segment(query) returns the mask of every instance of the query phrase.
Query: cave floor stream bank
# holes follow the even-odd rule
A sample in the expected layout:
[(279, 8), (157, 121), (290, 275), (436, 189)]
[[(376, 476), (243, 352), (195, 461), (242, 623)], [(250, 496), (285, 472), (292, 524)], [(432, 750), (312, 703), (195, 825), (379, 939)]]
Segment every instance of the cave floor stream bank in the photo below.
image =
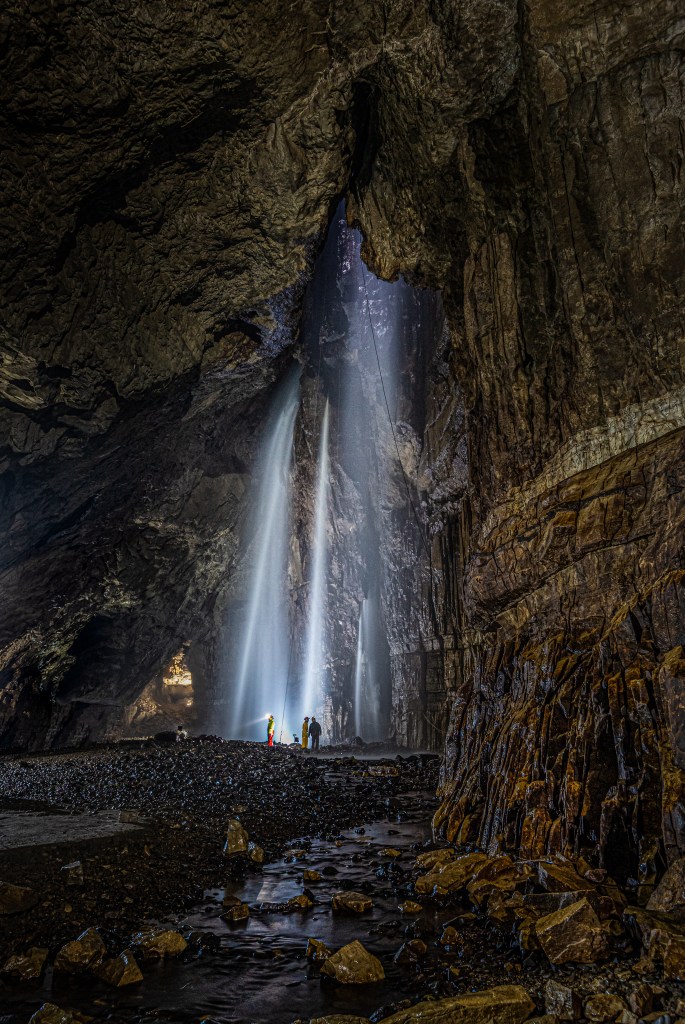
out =
[[(97, 927), (112, 956), (118, 955), (137, 931), (152, 923), (179, 931), (190, 943), (179, 959), (140, 963), (145, 980), (117, 990), (86, 974), (77, 977), (48, 972), (33, 986), (0, 981), (2, 1024), (24, 1024), (46, 1000), (99, 1019), (131, 1024), (253, 1021), (288, 1022), (334, 1014), (350, 1014), (379, 1020), (403, 1005), (511, 983), (523, 985), (542, 1013), (546, 979), (556, 978), (584, 994), (609, 991), (625, 996), (643, 980), (632, 971), (637, 956), (622, 955), (600, 965), (553, 968), (541, 954), (522, 955), (510, 935), (492, 926), (463, 899), (424, 899), (420, 914), (402, 914), (399, 904), (414, 899), (413, 868), (416, 854), (433, 847), (430, 822), (436, 803), (438, 758), (428, 755), (388, 757), (372, 762), (348, 756), (318, 758), (291, 750), (206, 739), (172, 747), (129, 748), (121, 745), (80, 752), (0, 758), (1, 812), (29, 812), (34, 823), (46, 811), (68, 815), (82, 828), (88, 814), (97, 823), (112, 822), (119, 811), (121, 831), (82, 841), (0, 851), (0, 879), (34, 889), (38, 903), (24, 913), (2, 917), (0, 957), (41, 945), (49, 949), (48, 965), (60, 947), (89, 927)], [(357, 939), (382, 962), (386, 980), (368, 985), (339, 985), (321, 980), (320, 965), (307, 961), (306, 948), (310, 936), (335, 949)], [(222, 854), (228, 818), (237, 816), (266, 854), (262, 867)], [(331, 896), (344, 889), (370, 896), (373, 907), (361, 915), (332, 913)], [(303, 891), (303, 871), (318, 872), (319, 879), (304, 882), (315, 906), (289, 913), (283, 904)], [(250, 906), (249, 919), (232, 924), (222, 918), (231, 895)], [(459, 940), (447, 945), (440, 940), (450, 922), (458, 928)], [(678, 985), (663, 990), (663, 1007), (676, 1004)], [(416, 956), (418, 939), (426, 949)]]

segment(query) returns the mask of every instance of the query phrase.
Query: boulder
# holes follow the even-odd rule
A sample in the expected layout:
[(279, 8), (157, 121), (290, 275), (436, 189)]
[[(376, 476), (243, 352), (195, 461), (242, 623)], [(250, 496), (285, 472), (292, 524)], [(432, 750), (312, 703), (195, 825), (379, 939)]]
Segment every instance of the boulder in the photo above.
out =
[(456, 852), (451, 848), (428, 851), (417, 856), (415, 864), (418, 868), (429, 870), (454, 860), (456, 856)]
[(542, 949), (553, 964), (572, 963), (593, 963), (607, 955), (607, 941), (598, 918), (588, 901), (583, 898), (567, 907), (538, 919), (535, 926), (535, 933)]
[(673, 914), (677, 920), (685, 921), (685, 856), (671, 864), (651, 896), (647, 904), (647, 909), (651, 911), (658, 911)]
[(460, 948), (463, 944), (463, 940), (456, 928), (450, 925), (447, 925), (442, 932), (439, 942), (443, 947), (450, 948)]
[(485, 854), (473, 853), (442, 864), (438, 864), (426, 874), (416, 880), (415, 889), (418, 894), (426, 895), (434, 892), (438, 895), (444, 895), (459, 891), (472, 881), (475, 871), (490, 859)]
[(544, 991), (545, 1011), (563, 1021), (571, 1021), (580, 1018), (582, 1014), (582, 1002), (580, 997), (574, 989), (568, 985), (550, 979), (546, 982)]
[(28, 981), (38, 979), (42, 975), (48, 955), (48, 948), (31, 947), (27, 952), (10, 956), (2, 968), (2, 973), (22, 981)]
[(394, 957), (394, 962), (403, 965), (415, 963), (426, 955), (428, 946), (420, 939), (413, 939), (406, 942), (399, 948)]
[(228, 823), (227, 836), (224, 848), (224, 854), (227, 856), (233, 856), (247, 853), (249, 848), (249, 839), (248, 834), (238, 819), (230, 819)]
[(584, 1010), (585, 1017), (592, 1022), (599, 1022), (599, 1024), (616, 1021), (620, 1014), (627, 1009), (625, 1002), (618, 996), (611, 994), (596, 994), (591, 996), (586, 1000)]
[(402, 856), (402, 852), (395, 848), (384, 848), (381, 852), (381, 856), (392, 859), (397, 859)]
[(326, 960), (331, 956), (332, 952), (322, 941), (313, 938), (309, 938), (307, 944), (306, 955), (308, 959), (314, 962), (322, 962)]
[(406, 900), (397, 907), (401, 913), (410, 915), (422, 913), (423, 907), (420, 903), (410, 900)]
[(650, 985), (643, 983), (631, 992), (628, 997), (628, 1005), (631, 1012), (639, 1017), (643, 1017), (651, 1012), (653, 1008), (654, 995), (654, 991)]
[(45, 1002), (42, 1007), (33, 1014), (29, 1020), (29, 1024), (88, 1024), (93, 1018), (79, 1013), (75, 1011), (65, 1010), (50, 1002)]
[(424, 1001), (385, 1018), (382, 1024), (517, 1024), (526, 1020), (535, 1009), (535, 1005), (523, 987), (506, 985), (477, 992), (470, 992), (460, 995), (432, 1001)]
[(106, 948), (104, 942), (95, 928), (89, 928), (80, 935), (77, 939), (67, 943), (58, 951), (53, 967), (56, 972), (77, 973), (96, 967), (101, 964), (106, 954)]
[(306, 883), (319, 882), (321, 879), (321, 875), (318, 871), (314, 870), (305, 869), (303, 872), (303, 881)]
[(343, 984), (365, 984), (384, 980), (385, 974), (381, 962), (373, 954), (369, 953), (359, 941), (355, 940), (331, 955), (323, 964), (321, 974), (330, 977)]
[(134, 936), (131, 944), (135, 951), (144, 959), (158, 959), (178, 956), (187, 949), (187, 942), (179, 932), (172, 930), (162, 930), (154, 932), (140, 933)]
[(107, 960), (93, 971), (99, 979), (114, 987), (120, 988), (132, 984), (138, 983), (143, 980), (143, 976), (132, 953), (124, 950), (119, 956)]
[(39, 897), (32, 888), (14, 885), (6, 882), (0, 881), (0, 915), (10, 915), (24, 912), (33, 908), (38, 903)]
[(351, 891), (335, 893), (332, 897), (332, 910), (338, 912), (342, 911), (361, 914), (371, 910), (373, 903), (370, 897), (358, 892)]

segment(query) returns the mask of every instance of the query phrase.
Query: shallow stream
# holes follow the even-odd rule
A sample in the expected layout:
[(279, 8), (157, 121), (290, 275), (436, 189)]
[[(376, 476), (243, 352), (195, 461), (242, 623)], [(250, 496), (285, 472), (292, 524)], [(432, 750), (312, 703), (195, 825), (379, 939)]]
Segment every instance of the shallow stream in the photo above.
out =
[[(46, 1000), (93, 1015), (96, 1019), (126, 1022), (232, 1022), (267, 1021), (277, 1024), (335, 1013), (369, 1015), (382, 1006), (415, 994), (408, 972), (392, 960), (404, 937), (404, 929), (418, 919), (402, 915), (397, 908), (407, 892), (394, 890), (386, 869), (395, 862), (382, 852), (388, 847), (402, 851), (396, 865), (406, 871), (413, 862), (412, 845), (431, 839), (430, 820), (436, 803), (434, 794), (415, 792), (402, 795), (401, 810), (393, 800), (386, 819), (341, 833), (337, 840), (315, 840), (289, 844), (292, 849), (307, 849), (305, 858), (294, 859), (290, 854), (227, 888), (208, 891), (201, 905), (188, 914), (163, 924), (203, 934), (207, 952), (184, 961), (141, 962), (145, 982), (115, 991), (89, 979), (46, 978), (45, 986), (27, 1000), (25, 994), (3, 1010), (12, 1014), (1, 1021), (22, 1024)], [(308, 937), (317, 938), (334, 950), (356, 938), (381, 959), (387, 976), (384, 982), (362, 986), (341, 986), (320, 980), (319, 965), (309, 963), (305, 955)], [(260, 903), (280, 903), (303, 891), (303, 869), (320, 871), (322, 879), (307, 886), (318, 901), (313, 909), (288, 913), (259, 911)], [(329, 897), (340, 889), (356, 889), (373, 896), (373, 910), (361, 916), (332, 914)], [(221, 919), (225, 891), (239, 897), (251, 907), (251, 917), (244, 923), (228, 924)], [(432, 932), (450, 915), (449, 909), (426, 908), (420, 918)]]

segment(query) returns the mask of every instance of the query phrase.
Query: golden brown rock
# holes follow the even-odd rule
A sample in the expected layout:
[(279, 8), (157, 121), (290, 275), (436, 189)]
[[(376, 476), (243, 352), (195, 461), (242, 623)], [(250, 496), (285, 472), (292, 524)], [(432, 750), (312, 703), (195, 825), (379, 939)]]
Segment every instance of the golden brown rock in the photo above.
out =
[(63, 1009), (52, 1003), (47, 1002), (37, 1011), (31, 1017), (28, 1024), (88, 1024), (93, 1018), (75, 1011)]
[(333, 910), (338, 912), (343, 911), (359, 914), (364, 913), (372, 909), (373, 903), (370, 897), (358, 892), (352, 891), (347, 892), (340, 892), (333, 895), (331, 901)]
[(472, 853), (442, 864), (438, 864), (426, 874), (417, 879), (415, 885), (416, 892), (423, 895), (430, 894), (434, 891), (439, 895), (445, 895), (449, 893), (456, 892), (463, 888), (472, 880), (475, 870), (490, 859), (484, 854)]
[(383, 980), (385, 975), (381, 962), (373, 954), (369, 953), (359, 941), (355, 940), (328, 957), (321, 968), (321, 973), (343, 984), (365, 984)]
[(248, 919), (250, 915), (249, 905), (245, 903), (239, 902), (237, 904), (229, 906), (225, 913), (222, 915), (222, 919), (229, 923), (236, 923)]
[(250, 841), (248, 844), (248, 856), (253, 863), (260, 865), (264, 863), (265, 856), (263, 848), (254, 842)]
[(93, 928), (89, 928), (76, 939), (64, 945), (57, 954), (54, 964), (55, 972), (78, 973), (96, 967), (102, 962), (106, 954), (106, 947), (98, 932)]
[(10, 956), (2, 968), (3, 973), (24, 981), (37, 979), (42, 975), (48, 955), (48, 948), (31, 947), (27, 952)]
[(306, 883), (310, 883), (317, 882), (321, 881), (321, 875), (318, 871), (310, 869), (305, 869), (303, 872), (303, 881)]
[(417, 856), (415, 863), (417, 867), (428, 870), (448, 862), (455, 859), (456, 853), (454, 849), (450, 848), (444, 848), (423, 853)]
[(512, 986), (506, 985), (444, 999), (421, 1002), (410, 1008), (398, 1012), (385, 1019), (386, 1024), (442, 1024), (507, 1024), (519, 1024), (529, 1017), (536, 1006), (521, 986)]
[(423, 906), (417, 902), (410, 900), (406, 900), (397, 907), (401, 913), (409, 915), (417, 914), (423, 912)]
[(538, 919), (535, 926), (535, 933), (541, 947), (552, 963), (558, 964), (571, 962), (580, 963), (593, 963), (606, 956), (608, 951), (606, 941), (599, 919), (586, 899), (581, 899), (567, 907)]
[(31, 888), (0, 881), (0, 915), (10, 915), (20, 913), (28, 910), (35, 906), (38, 902), (38, 895)]
[(246, 831), (238, 819), (230, 819), (228, 823), (227, 836), (224, 848), (224, 854), (227, 856), (233, 856), (247, 853), (249, 846), (249, 838)]
[(685, 857), (681, 857), (671, 864), (651, 896), (647, 904), (647, 909), (651, 911), (660, 911), (673, 914), (677, 919), (685, 919)]
[(310, 909), (314, 906), (314, 902), (312, 900), (305, 892), (289, 899), (287, 903), (288, 908), (295, 910), (306, 910)]
[(114, 987), (120, 988), (143, 981), (143, 975), (131, 951), (124, 951), (118, 956), (107, 960), (93, 970), (99, 979)]
[(138, 933), (133, 939), (131, 944), (133, 949), (144, 959), (156, 959), (178, 956), (187, 949), (187, 942), (179, 932), (172, 930), (161, 930), (148, 933)]
[(585, 1002), (584, 1011), (586, 1018), (590, 1021), (603, 1023), (616, 1021), (621, 1013), (627, 1009), (625, 1002), (619, 997), (615, 995), (606, 993), (600, 993), (589, 997)]
[(306, 952), (307, 958), (315, 962), (323, 962), (333, 953), (322, 941), (309, 937)]

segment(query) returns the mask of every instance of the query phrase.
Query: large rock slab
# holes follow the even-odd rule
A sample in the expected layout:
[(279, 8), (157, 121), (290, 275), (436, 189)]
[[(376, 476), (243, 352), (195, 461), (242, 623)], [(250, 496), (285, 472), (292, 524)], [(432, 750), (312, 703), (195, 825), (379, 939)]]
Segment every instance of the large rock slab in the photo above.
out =
[(434, 1001), (425, 1001), (385, 1018), (384, 1024), (444, 1024), (507, 1024), (518, 1024), (528, 1018), (535, 1008), (535, 1004), (523, 987), (514, 985), (507, 985)]
[(538, 919), (535, 925), (535, 933), (541, 947), (552, 963), (558, 964), (569, 963), (593, 963), (606, 956), (608, 951), (606, 938), (598, 918), (588, 901), (583, 898), (568, 906)]
[(443, 863), (439, 863), (426, 874), (418, 878), (415, 883), (415, 889), (417, 893), (426, 895), (434, 892), (438, 895), (444, 895), (458, 891), (466, 886), (472, 880), (478, 868), (489, 862), (487, 855), (480, 853), (473, 853)]

